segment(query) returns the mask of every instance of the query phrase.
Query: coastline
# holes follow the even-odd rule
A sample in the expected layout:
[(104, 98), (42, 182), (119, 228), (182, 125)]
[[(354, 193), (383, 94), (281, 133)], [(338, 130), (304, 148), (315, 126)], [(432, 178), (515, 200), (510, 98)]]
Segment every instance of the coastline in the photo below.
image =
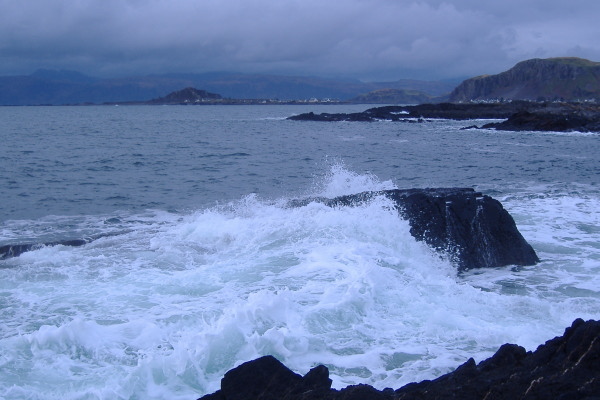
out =
[(593, 103), (586, 103), (511, 101), (513, 102), (483, 103), (449, 103), (375, 107), (358, 113), (326, 113), (316, 114), (312, 112), (289, 116), (288, 120), (301, 121), (336, 122), (342, 121), (361, 122), (390, 121), (395, 122), (424, 122), (428, 119), (446, 119), (462, 121), (478, 119), (503, 119), (504, 121), (485, 124), (481, 127), (474, 125), (464, 127), (464, 129), (492, 129), (518, 131), (567, 131), (600, 132), (600, 105)]

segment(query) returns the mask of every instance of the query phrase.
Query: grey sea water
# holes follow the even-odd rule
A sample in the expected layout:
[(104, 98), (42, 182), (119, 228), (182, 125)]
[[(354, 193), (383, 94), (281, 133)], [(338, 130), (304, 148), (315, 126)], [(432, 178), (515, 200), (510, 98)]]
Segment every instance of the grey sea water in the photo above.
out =
[(342, 163), (354, 172), (372, 174), (383, 180), (392, 179), (399, 187), (450, 186), (470, 186), (507, 190), (538, 184), (558, 185), (576, 183), (596, 186), (598, 182), (598, 135), (572, 134), (528, 134), (457, 129), (466, 124), (440, 121), (425, 124), (379, 123), (370, 124), (294, 122), (285, 120), (287, 116), (309, 110), (333, 112), (364, 110), (366, 106), (284, 106), (132, 107), (5, 107), (0, 110), (2, 148), (0, 184), (3, 189), (3, 200), (0, 211), (1, 220), (34, 218), (49, 215), (67, 215), (153, 208), (168, 210), (189, 210), (218, 201), (229, 201), (250, 193), (273, 197), (296, 195), (310, 190), (316, 179), (327, 173), (330, 164)]
[[(472, 356), (479, 362), (507, 341), (531, 349), (560, 333), (575, 317), (598, 319), (600, 312), (600, 147), (598, 134), (460, 130), (481, 121), (461, 122), (434, 120), (423, 123), (327, 123), (287, 121), (284, 117), (301, 112), (343, 112), (363, 110), (369, 106), (330, 106), (176, 106), (0, 107), (0, 188), (0, 244), (33, 243), (89, 237), (100, 238), (81, 247), (51, 246), (0, 261), (0, 397), (37, 399), (194, 398), (217, 389), (224, 372), (240, 363), (270, 353), (301, 374), (320, 362), (329, 366), (335, 388), (356, 382), (394, 388), (415, 380), (431, 379), (451, 370)], [(315, 203), (294, 210), (283, 206), (291, 198), (313, 195), (330, 196), (387, 188), (432, 187), (473, 187), (502, 201), (540, 257), (538, 266), (474, 271), (459, 276), (451, 264), (410, 236), (406, 222), (390, 210), (384, 198), (361, 207), (330, 209)]]

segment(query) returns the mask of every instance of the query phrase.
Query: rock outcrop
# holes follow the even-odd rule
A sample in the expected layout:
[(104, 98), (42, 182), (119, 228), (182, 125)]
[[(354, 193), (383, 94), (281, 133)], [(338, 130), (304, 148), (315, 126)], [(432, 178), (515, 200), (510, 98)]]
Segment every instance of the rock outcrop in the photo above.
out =
[(554, 113), (572, 113), (591, 108), (595, 106), (539, 103), (526, 101), (514, 101), (502, 103), (453, 103), (425, 104), (401, 106), (386, 106), (371, 108), (362, 112), (348, 113), (326, 113), (316, 114), (312, 112), (295, 115), (288, 117), (289, 120), (304, 121), (322, 121), (326, 122), (347, 121), (362, 121), (366, 122), (385, 121), (398, 121), (402, 122), (427, 119), (443, 119), (460, 120), (483, 119), (505, 119), (516, 113), (524, 111), (533, 111), (552, 109)]
[(468, 79), (463, 82), (452, 91), (449, 97), (449, 102), (461, 102), (504, 99), (509, 100), (546, 100), (551, 101), (558, 100), (569, 101), (600, 100), (600, 63), (578, 58), (566, 57), (564, 58), (533, 59), (520, 62), (509, 70), (495, 75), (485, 75)]
[(50, 247), (59, 245), (75, 247), (83, 246), (91, 241), (91, 239), (75, 239), (71, 240), (57, 241), (52, 242), (38, 243), (25, 243), (6, 245), (0, 246), (0, 260), (16, 257), (26, 252), (39, 249), (45, 247)]
[(288, 117), (289, 120), (304, 121), (322, 121), (326, 122), (347, 121), (361, 121), (365, 122), (386, 121), (397, 121), (404, 122), (427, 118), (433, 118), (459, 120), (480, 119), (501, 119), (506, 118), (519, 111), (535, 109), (540, 108), (540, 103), (524, 102), (498, 103), (451, 103), (427, 104), (400, 106), (386, 106), (371, 108), (362, 112), (350, 113), (326, 113), (316, 114), (312, 112), (295, 115)]
[(2, 245), (0, 247), (0, 260), (2, 260), (17, 257), (26, 252), (37, 250), (46, 247), (60, 246), (77, 247), (83, 246), (95, 240), (105, 237), (116, 236), (125, 232), (118, 232), (116, 233), (107, 233), (88, 236), (82, 238), (59, 240), (54, 241), (38, 242), (17, 243)]
[(272, 400), (301, 398), (306, 399), (314, 399), (325, 398), (330, 392), (332, 382), (329, 378), (329, 371), (325, 366), (321, 365), (312, 369), (303, 377), (291, 371), (275, 358), (271, 356), (265, 356), (253, 361), (245, 363), (234, 369), (227, 372), (221, 382), (221, 390), (211, 395), (204, 396), (202, 400), (246, 400), (253, 399)]
[[(474, 268), (497, 267), (511, 265), (525, 266), (536, 264), (539, 260), (534, 250), (519, 232), (513, 219), (498, 201), (470, 188), (437, 188), (433, 189), (421, 189), (389, 190), (374, 192), (367, 192), (330, 199), (324, 198), (312, 198), (289, 201), (289, 207), (301, 206), (316, 201), (332, 206), (354, 206), (368, 201), (374, 197), (382, 195), (392, 199), (398, 211), (411, 224), (410, 232), (418, 240), (423, 241), (443, 255), (447, 255), (460, 271)], [(0, 246), (0, 260), (18, 256), (25, 252), (49, 246), (82, 246), (101, 237), (119, 234), (115, 233), (59, 241), (36, 243), (17, 243)]]
[[(574, 103), (536, 102), (517, 100), (516, 101), (493, 103), (454, 103), (424, 104), (408, 106), (388, 106), (371, 108), (362, 112), (350, 113), (329, 113), (315, 114), (311, 112), (287, 117), (291, 120), (332, 122), (341, 121), (374, 122), (379, 121), (414, 122), (424, 122), (430, 118), (461, 120), (484, 119), (506, 119), (502, 122), (493, 122), (482, 126), (482, 128), (491, 129), (521, 131), (567, 131), (600, 132), (600, 105), (593, 103)], [(468, 128), (480, 128), (471, 124)]]
[(294, 373), (273, 357), (267, 356), (246, 363), (226, 373), (221, 382), (221, 390), (205, 396), (201, 400), (357, 400), (412, 400), (473, 399), (504, 400), (527, 399), (594, 400), (600, 398), (600, 322), (577, 319), (561, 336), (548, 341), (532, 353), (515, 344), (505, 344), (490, 358), (478, 364), (471, 358), (452, 372), (434, 380), (409, 384), (396, 390), (390, 388), (379, 391), (368, 385), (354, 385), (339, 390), (331, 389), (328, 369), (322, 365), (315, 367), (303, 377)]
[(521, 111), (510, 116), (507, 120), (500, 122), (494, 122), (485, 124), (480, 128), (513, 131), (535, 131), (576, 132), (600, 132), (600, 110), (592, 115), (581, 112), (566, 114), (538, 111), (531, 112), (527, 111)]
[(314, 198), (290, 202), (290, 206), (300, 206), (313, 201), (318, 201), (331, 206), (350, 206), (359, 204), (381, 195), (391, 198), (401, 215), (409, 221), (411, 234), (418, 240), (423, 241), (436, 250), (449, 256), (459, 271), (474, 268), (497, 267), (511, 265), (527, 266), (537, 263), (539, 259), (530, 244), (523, 238), (510, 214), (505, 210), (499, 201), (470, 188), (436, 188), (434, 189), (397, 189), (343, 196), (332, 199)]

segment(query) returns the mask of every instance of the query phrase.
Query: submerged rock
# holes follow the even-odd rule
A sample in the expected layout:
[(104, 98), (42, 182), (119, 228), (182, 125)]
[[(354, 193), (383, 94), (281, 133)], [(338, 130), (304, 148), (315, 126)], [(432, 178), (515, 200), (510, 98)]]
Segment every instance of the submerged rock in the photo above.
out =
[(267, 356), (243, 364), (227, 372), (221, 382), (221, 390), (205, 396), (200, 400), (317, 400), (361, 400), (366, 399), (397, 400), (482, 399), (506, 400), (525, 399), (598, 399), (600, 395), (600, 322), (577, 319), (561, 336), (548, 341), (532, 353), (517, 345), (505, 344), (490, 358), (478, 364), (471, 358), (452, 372), (433, 380), (409, 384), (397, 390), (387, 389), (380, 391), (368, 385), (354, 385), (338, 390), (332, 389), (327, 367), (321, 365), (314, 368), (303, 377), (294, 373), (273, 357)]
[(72, 239), (53, 241), (33, 243), (21, 243), (9, 244), (0, 246), (0, 260), (2, 260), (20, 256), (22, 254), (29, 251), (39, 250), (45, 247), (63, 246), (74, 247), (78, 247), (83, 246), (95, 240), (105, 237), (116, 236), (125, 232), (116, 232), (114, 233), (107, 233), (90, 236), (78, 239)]
[(396, 189), (342, 196), (333, 199), (315, 198), (292, 202), (291, 205), (302, 205), (312, 201), (318, 201), (331, 206), (356, 205), (381, 195), (385, 196), (393, 200), (400, 214), (407, 219), (411, 227), (410, 232), (418, 240), (423, 241), (438, 251), (448, 255), (459, 270), (488, 267), (497, 267), (511, 265), (526, 266), (535, 264), (540, 261), (534, 250), (519, 232), (513, 218), (503, 207), (500, 202), (471, 188), (435, 188), (431, 189)]
[(92, 241), (94, 239), (88, 238), (84, 239), (74, 239), (70, 240), (58, 241), (39, 243), (22, 243), (18, 244), (4, 245), (0, 246), (0, 260), (16, 257), (26, 252), (40, 249), (44, 247), (51, 247), (60, 245), (65, 246), (77, 247), (82, 246)]

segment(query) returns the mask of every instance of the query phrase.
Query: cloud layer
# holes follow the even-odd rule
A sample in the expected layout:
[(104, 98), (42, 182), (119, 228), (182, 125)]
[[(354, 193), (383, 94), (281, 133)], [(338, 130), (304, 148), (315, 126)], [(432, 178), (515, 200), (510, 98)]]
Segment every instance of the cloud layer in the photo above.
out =
[(500, 72), (525, 59), (537, 57), (577, 56), (600, 61), (600, 25), (596, 20), (600, 12), (600, 3), (596, 0), (514, 0), (492, 1), (470, 0), (342, 0), (338, 1), (308, 0), (32, 0), (23, 1), (0, 0), (0, 75), (29, 73), (38, 68), (72, 69), (99, 76), (133, 75), (168, 72), (202, 72), (224, 70), (246, 72), (351, 77), (366, 80), (391, 80), (403, 78), (453, 78)]

